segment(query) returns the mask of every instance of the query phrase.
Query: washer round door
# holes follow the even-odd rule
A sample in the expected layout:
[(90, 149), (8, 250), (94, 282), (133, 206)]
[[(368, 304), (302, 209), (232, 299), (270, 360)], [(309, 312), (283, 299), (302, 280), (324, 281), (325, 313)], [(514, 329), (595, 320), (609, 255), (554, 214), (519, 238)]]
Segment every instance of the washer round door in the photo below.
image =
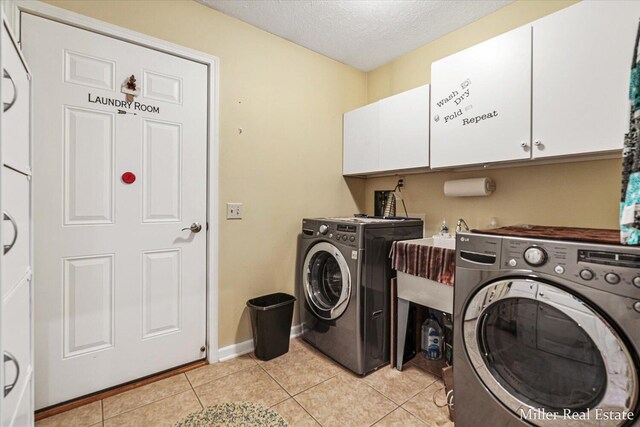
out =
[(470, 301), (463, 314), (463, 337), (467, 353), (478, 376), (495, 397), (522, 419), (539, 426), (618, 426), (629, 422), (629, 412), (635, 409), (638, 396), (638, 380), (631, 353), (623, 340), (611, 325), (583, 300), (558, 287), (542, 281), (530, 279), (503, 279), (485, 285)]
[(348, 265), (338, 248), (328, 242), (321, 242), (314, 245), (307, 253), (303, 267), (305, 294), (306, 299), (313, 312), (322, 319), (331, 320), (338, 318), (347, 308), (351, 292), (351, 280)]

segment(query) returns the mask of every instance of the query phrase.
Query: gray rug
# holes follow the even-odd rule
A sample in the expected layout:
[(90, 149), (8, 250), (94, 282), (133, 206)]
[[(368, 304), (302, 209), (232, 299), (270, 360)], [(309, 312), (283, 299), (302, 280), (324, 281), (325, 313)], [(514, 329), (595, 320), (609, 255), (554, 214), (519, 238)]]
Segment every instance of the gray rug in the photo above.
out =
[(259, 404), (247, 402), (243, 403), (227, 403), (208, 407), (200, 411), (192, 413), (174, 425), (174, 427), (216, 427), (220, 426), (239, 427), (261, 426), (270, 427), (288, 427), (287, 423), (278, 413)]

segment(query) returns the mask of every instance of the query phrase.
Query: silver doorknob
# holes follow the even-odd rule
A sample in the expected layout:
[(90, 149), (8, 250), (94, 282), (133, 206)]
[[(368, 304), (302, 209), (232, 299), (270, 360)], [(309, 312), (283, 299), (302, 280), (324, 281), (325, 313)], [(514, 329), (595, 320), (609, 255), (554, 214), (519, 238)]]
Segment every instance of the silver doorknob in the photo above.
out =
[(194, 222), (190, 227), (183, 228), (182, 231), (189, 230), (194, 233), (197, 233), (201, 231), (202, 227), (198, 222)]

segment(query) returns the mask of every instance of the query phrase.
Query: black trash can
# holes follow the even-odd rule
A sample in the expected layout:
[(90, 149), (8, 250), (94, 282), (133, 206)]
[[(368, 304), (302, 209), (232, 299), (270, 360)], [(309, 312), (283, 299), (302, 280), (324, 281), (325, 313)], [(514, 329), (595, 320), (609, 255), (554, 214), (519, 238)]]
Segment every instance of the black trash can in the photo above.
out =
[(251, 299), (246, 302), (250, 312), (253, 334), (255, 353), (256, 357), (266, 361), (282, 355), (288, 352), (289, 348), (289, 341), (295, 298), (296, 297), (283, 293), (275, 293)]

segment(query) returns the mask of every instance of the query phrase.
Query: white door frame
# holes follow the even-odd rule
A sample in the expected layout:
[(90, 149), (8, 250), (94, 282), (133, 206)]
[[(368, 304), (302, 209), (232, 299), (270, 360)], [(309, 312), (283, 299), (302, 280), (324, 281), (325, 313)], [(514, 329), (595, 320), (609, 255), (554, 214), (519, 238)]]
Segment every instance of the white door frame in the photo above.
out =
[[(208, 102), (209, 108), (207, 136), (208, 160), (207, 174), (208, 180), (207, 220), (208, 224), (207, 236), (207, 305), (206, 333), (207, 337), (207, 359), (210, 364), (219, 361), (218, 350), (218, 295), (219, 211), (219, 94), (219, 59), (214, 56), (133, 31), (35, 0), (23, 0), (15, 3), (17, 16), (24, 12), (124, 41), (173, 55), (203, 64), (208, 67)], [(15, 34), (20, 34), (19, 19), (16, 19)]]

